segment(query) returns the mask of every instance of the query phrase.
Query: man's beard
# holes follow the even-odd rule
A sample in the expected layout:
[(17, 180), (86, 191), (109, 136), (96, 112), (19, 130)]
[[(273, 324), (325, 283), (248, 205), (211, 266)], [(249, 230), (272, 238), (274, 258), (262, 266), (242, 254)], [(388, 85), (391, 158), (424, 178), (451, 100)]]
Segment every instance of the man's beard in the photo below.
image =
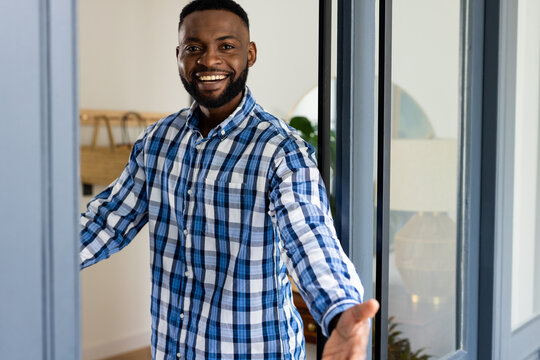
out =
[[(189, 82), (184, 77), (180, 75), (180, 78), (186, 90), (200, 106), (208, 108), (218, 108), (228, 103), (244, 90), (247, 80), (249, 66), (246, 63), (246, 66), (237, 79), (229, 82), (222, 94), (215, 98), (210, 98), (201, 94), (197, 88), (195, 80)], [(207, 72), (211, 69), (205, 68), (198, 71), (202, 72)]]

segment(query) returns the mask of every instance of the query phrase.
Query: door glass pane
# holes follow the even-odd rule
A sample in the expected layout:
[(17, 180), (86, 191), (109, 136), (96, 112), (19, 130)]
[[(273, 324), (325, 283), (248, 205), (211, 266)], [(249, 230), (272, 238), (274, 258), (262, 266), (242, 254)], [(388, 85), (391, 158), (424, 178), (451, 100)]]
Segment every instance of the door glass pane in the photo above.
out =
[(404, 0), (393, 2), (392, 65), (393, 90), (392, 99), (391, 181), (390, 198), (389, 328), (389, 359), (413, 358), (413, 353), (417, 352), (417, 356), (428, 355), (438, 358), (453, 352), (456, 348), (456, 268), (456, 221), (456, 217), (460, 116), (460, 41), (461, 1)]
[(519, 0), (518, 5), (516, 73), (516, 89), (514, 171), (513, 239), (512, 272), (512, 301), (511, 320), (513, 330), (540, 313), (540, 180), (539, 113), (540, 26), (538, 15), (540, 11), (540, 2), (533, 0)]

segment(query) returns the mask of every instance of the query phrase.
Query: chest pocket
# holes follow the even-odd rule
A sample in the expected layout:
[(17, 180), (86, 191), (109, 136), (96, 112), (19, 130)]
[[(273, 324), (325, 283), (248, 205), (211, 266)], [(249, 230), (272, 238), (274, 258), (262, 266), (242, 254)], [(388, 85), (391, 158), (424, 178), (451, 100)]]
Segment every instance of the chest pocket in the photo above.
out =
[(247, 237), (247, 233), (251, 233), (263, 228), (266, 214), (265, 205), (266, 201), (264, 189), (258, 189), (254, 186), (239, 182), (229, 182), (218, 180), (206, 179), (198, 190), (197, 199), (197, 210), (195, 216), (204, 222), (204, 235), (219, 238), (228, 238), (232, 241), (241, 241), (241, 237)]
[(226, 182), (218, 180), (207, 180), (199, 190), (200, 192), (198, 200), (199, 204), (204, 213), (204, 217), (208, 220), (228, 223), (224, 226), (234, 226), (241, 223), (243, 215), (250, 210), (250, 198), (256, 195), (252, 189), (239, 182)]

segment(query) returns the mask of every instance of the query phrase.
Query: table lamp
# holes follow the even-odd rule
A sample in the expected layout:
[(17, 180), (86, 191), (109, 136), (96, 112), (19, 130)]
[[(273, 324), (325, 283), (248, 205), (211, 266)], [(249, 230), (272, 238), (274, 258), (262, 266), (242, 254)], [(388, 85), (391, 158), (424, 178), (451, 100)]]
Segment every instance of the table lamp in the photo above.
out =
[(410, 294), (413, 302), (426, 301), (437, 303), (443, 299), (451, 297), (455, 293), (456, 249), (456, 225), (449, 215), (455, 216), (457, 197), (457, 143), (455, 139), (394, 139), (391, 143), (391, 164), (390, 209), (415, 212), (414, 216), (396, 233), (394, 246), (396, 267), (400, 274), (406, 289)]

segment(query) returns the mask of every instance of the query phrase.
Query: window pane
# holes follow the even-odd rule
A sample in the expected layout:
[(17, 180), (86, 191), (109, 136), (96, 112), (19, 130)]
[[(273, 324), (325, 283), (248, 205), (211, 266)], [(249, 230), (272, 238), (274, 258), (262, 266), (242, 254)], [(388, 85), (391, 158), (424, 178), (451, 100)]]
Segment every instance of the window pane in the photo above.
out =
[(512, 300), (511, 322), (513, 330), (540, 313), (540, 186), (539, 176), (540, 168), (539, 126), (540, 38), (540, 24), (537, 17), (540, 12), (540, 3), (535, 0), (520, 0), (518, 4), (518, 19), (516, 73), (516, 98), (515, 123), (513, 233)]
[(391, 160), (390, 219), (389, 319), (389, 359), (408, 358), (415, 352), (437, 358), (453, 352), (456, 347), (456, 224), (458, 143), (460, 123), (460, 23), (461, 2), (457, 0), (438, 2), (426, 0), (393, 1), (393, 52), (392, 57), (393, 97)]

